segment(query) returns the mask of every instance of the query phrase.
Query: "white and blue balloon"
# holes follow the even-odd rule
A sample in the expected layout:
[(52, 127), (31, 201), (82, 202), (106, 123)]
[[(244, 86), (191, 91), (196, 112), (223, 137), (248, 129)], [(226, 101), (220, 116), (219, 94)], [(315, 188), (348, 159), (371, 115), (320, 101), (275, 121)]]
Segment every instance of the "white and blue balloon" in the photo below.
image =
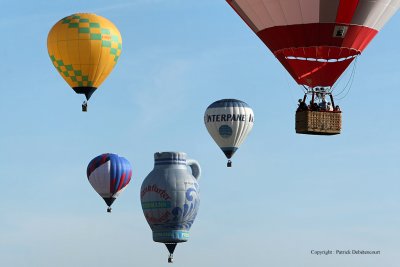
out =
[(231, 167), (231, 158), (245, 139), (253, 127), (254, 121), (254, 115), (253, 111), (248, 104), (242, 101), (234, 99), (222, 99), (213, 103), (205, 110), (204, 121), (208, 131), (214, 140), (224, 153), (228, 159), (227, 167)]

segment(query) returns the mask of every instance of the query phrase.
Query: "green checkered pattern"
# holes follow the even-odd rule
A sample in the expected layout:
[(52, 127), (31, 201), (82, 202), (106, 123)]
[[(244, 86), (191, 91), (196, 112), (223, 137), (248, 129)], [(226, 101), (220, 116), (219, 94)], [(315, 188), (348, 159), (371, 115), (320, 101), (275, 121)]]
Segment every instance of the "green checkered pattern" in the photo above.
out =
[[(95, 22), (90, 22), (89, 18), (82, 18), (78, 15), (72, 15), (74, 16), (67, 17), (62, 20), (62, 24), (68, 24), (68, 28), (77, 28), (79, 33), (86, 34), (90, 34), (90, 40), (98, 40), (102, 41), (102, 46), (105, 47), (110, 48), (110, 53), (114, 56), (114, 60), (116, 63), (119, 57), (118, 53), (122, 48), (122, 43), (119, 39), (118, 35), (112, 35), (109, 29), (101, 28), (99, 23)], [(102, 40), (102, 35), (102, 34), (111, 35), (111, 40)], [(112, 43), (117, 43), (117, 48), (112, 48)], [(93, 33), (93, 29), (100, 29), (100, 34), (97, 30)], [(86, 23), (83, 26), (82, 23)], [(89, 28), (87, 25), (89, 22)]]
[(70, 78), (73, 82), (77, 84), (78, 87), (91, 87), (93, 86), (93, 82), (88, 80), (88, 76), (86, 75), (82, 75), (82, 72), (79, 70), (74, 70), (72, 66), (73, 65), (65, 65), (63, 61), (64, 60), (60, 60), (56, 59), (54, 55), (50, 56), (50, 57), (54, 65), (61, 74), (66, 78)]

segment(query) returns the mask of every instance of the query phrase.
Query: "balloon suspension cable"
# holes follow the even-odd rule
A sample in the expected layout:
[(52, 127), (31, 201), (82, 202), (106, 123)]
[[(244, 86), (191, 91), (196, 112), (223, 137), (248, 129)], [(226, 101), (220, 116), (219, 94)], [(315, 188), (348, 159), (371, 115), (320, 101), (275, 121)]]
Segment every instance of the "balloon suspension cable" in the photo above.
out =
[[(337, 80), (333, 86), (333, 89), (335, 89), (340, 83), (344, 78), (343, 79), (343, 75), (341, 75), (338, 80)], [(359, 57), (355, 57), (355, 59), (352, 66), (353, 66), (351, 73), (351, 75), (354, 75), (355, 70), (356, 66), (355, 66), (357, 62), (358, 58)], [(335, 95), (335, 96), (339, 95), (344, 92), (345, 88), (346, 90), (346, 85), (345, 87), (342, 91)], [(347, 83), (348, 85), (349, 81), (348, 79)]]
[(110, 213), (111, 213), (112, 209), (110, 206), (107, 208), (107, 212)]
[(227, 165), (227, 167), (232, 167), (232, 161), (230, 160), (228, 160)]
[[(306, 91), (305, 91), (303, 99), (299, 99), (299, 104), (298, 111), (300, 108), (302, 104), (304, 106), (308, 95), (311, 95), (310, 105), (305, 109), (317, 110), (319, 109), (314, 106), (327, 105), (326, 109), (327, 108), (331, 105), (335, 108), (335, 104), (332, 93), (333, 87), (329, 86), (321, 86), (311, 87), (303, 85), (303, 86)], [(331, 99), (329, 103), (327, 97)]]
[(305, 100), (307, 95), (311, 95), (313, 100), (314, 98), (318, 100), (318, 99), (320, 100), (325, 99), (326, 96), (331, 96), (332, 94), (332, 90), (333, 88), (329, 86), (324, 86), (308, 87), (303, 85), (303, 86), (306, 91), (304, 92), (305, 96), (303, 99), (304, 100)]
[(82, 112), (87, 112), (87, 108), (88, 104), (87, 101), (84, 101), (82, 105)]
[(315, 93), (317, 95), (328, 95), (332, 94), (332, 89), (334, 89), (330, 86), (318, 86), (314, 87), (308, 87), (307, 90), (306, 94), (310, 94)]
[(338, 100), (342, 100), (343, 99), (347, 96), (350, 91), (351, 90), (355, 75), (357, 64), (358, 57), (356, 57), (354, 62), (352, 71), (350, 77), (345, 86), (342, 90), (342, 91), (335, 95), (335, 97), (339, 96), (340, 95), (347, 89), (345, 95), (340, 98), (338, 98)]
[(307, 94), (308, 90), (308, 88), (304, 85), (302, 85), (304, 89), (304, 94)]

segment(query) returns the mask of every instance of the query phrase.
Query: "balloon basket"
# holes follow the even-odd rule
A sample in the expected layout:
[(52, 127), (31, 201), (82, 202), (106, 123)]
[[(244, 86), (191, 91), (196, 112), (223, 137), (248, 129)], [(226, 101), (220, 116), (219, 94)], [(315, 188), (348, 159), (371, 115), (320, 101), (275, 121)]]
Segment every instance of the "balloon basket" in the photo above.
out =
[(108, 207), (107, 210), (108, 213), (111, 213), (112, 209), (111, 207)]
[(168, 258), (168, 263), (173, 263), (173, 256), (171, 253)]
[(229, 160), (228, 159), (227, 166), (228, 167), (232, 167), (232, 162)]
[(82, 112), (87, 112), (87, 102), (85, 101), (82, 105)]
[(335, 135), (341, 133), (342, 117), (341, 111), (314, 111), (307, 110), (303, 111), (296, 111), (296, 122), (295, 130), (296, 128), (296, 133), (300, 134), (319, 135)]

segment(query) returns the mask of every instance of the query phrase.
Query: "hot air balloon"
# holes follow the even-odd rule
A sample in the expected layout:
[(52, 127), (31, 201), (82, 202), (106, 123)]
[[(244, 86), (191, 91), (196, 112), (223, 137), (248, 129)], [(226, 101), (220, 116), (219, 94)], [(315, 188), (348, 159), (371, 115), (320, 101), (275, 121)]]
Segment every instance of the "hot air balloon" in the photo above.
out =
[(108, 206), (107, 212), (111, 212), (111, 205), (120, 194), (124, 191), (126, 187), (129, 183), (131, 179), (132, 173), (132, 169), (131, 165), (128, 160), (115, 154), (106, 153), (96, 157), (89, 162), (87, 169), (87, 176), (90, 183), (95, 190), (104, 200)]
[[(320, 108), (327, 111), (325, 97), (329, 95), (332, 107), (335, 107), (332, 94), (332, 87), (349, 65), (366, 47), (384, 25), (398, 9), (400, 5), (400, 1), (396, 0), (262, 0), (226, 0), (230, 5), (272, 52), (299, 85), (305, 86), (306, 92), (303, 100), (304, 104), (307, 95), (311, 95), (311, 110), (300, 110), (296, 112), (297, 132), (315, 134), (335, 134), (340, 133), (341, 125), (341, 115), (339, 109), (335, 112), (315, 112)], [(320, 123), (312, 125), (312, 121)], [(315, 105), (317, 100), (319, 106)]]
[(96, 89), (99, 87), (111, 72), (120, 57), (122, 45), (122, 39), (120, 33), (114, 24), (105, 18), (94, 14), (84, 13), (79, 13), (68, 16), (62, 19), (53, 26), (49, 33), (47, 43), (49, 56), (54, 66), (67, 83), (68, 83), (77, 94), (84, 94), (86, 98), (82, 106), (82, 111), (87, 111), (87, 102)]
[[(154, 154), (155, 163), (154, 168), (145, 179), (141, 187), (140, 198), (143, 211), (145, 217), (152, 230), (153, 240), (165, 244), (170, 254), (168, 260), (171, 264), (173, 261), (173, 253), (178, 243), (187, 242), (189, 237), (189, 231), (196, 217), (200, 203), (198, 180), (201, 174), (201, 168), (197, 161), (186, 158), (186, 153), (180, 152), (160, 152)], [(189, 166), (191, 170), (191, 174), (188, 170)]]
[(254, 115), (252, 109), (245, 102), (234, 99), (222, 99), (213, 103), (206, 109), (204, 117), (204, 122), (209, 133), (228, 159), (227, 168), (232, 166), (231, 158), (236, 151), (243, 142), (253, 127), (254, 121)]

